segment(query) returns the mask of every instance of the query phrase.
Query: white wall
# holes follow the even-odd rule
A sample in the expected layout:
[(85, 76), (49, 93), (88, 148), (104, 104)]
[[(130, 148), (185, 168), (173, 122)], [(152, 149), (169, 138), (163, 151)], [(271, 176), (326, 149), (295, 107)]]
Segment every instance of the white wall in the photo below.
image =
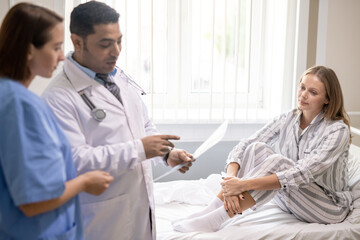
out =
[(360, 86), (360, 7), (360, 1), (356, 0), (330, 0), (329, 2), (327, 38), (326, 53), (326, 65), (334, 69), (336, 72), (342, 85), (345, 98), (346, 109), (349, 111), (360, 111), (360, 105), (358, 97)]
[[(328, 14), (326, 42), (326, 49), (325, 64), (334, 69), (338, 76), (344, 95), (345, 107), (347, 111), (360, 111), (360, 103), (359, 99), (360, 87), (360, 1), (356, 0), (329, 0), (328, 7)], [(360, 127), (360, 117), (353, 116), (351, 119), (351, 123), (353, 126)], [(356, 144), (360, 144), (360, 140), (355, 138), (354, 141)]]
[(5, 0), (1, 0), (0, 3), (0, 21), (1, 23), (3, 19), (7, 12), (9, 8), (9, 1)]

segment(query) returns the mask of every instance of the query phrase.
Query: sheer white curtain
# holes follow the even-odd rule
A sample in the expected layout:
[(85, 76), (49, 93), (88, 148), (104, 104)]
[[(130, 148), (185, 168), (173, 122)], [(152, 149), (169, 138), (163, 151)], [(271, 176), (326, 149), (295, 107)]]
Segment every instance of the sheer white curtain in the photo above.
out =
[[(241, 122), (256, 121), (268, 119), (290, 108), (292, 103), (296, 58), (296, 43), (299, 0), (115, 0), (104, 2), (113, 7), (120, 13), (120, 25), (123, 36), (123, 48), (118, 65), (129, 73), (148, 93), (143, 98), (155, 123), (197, 123), (218, 122), (224, 119), (228, 119), (233, 122)], [(78, 4), (79, 0), (72, 3)]]

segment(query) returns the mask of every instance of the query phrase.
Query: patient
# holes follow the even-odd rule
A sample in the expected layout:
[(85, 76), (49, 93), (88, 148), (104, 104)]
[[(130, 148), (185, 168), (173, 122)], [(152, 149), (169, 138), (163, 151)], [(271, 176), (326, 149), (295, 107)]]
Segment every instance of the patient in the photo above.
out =
[(349, 120), (344, 108), (343, 96), (337, 76), (332, 69), (321, 66), (316, 66), (305, 71), (300, 79), (297, 98), (298, 108), (277, 117), (249, 138), (241, 140), (235, 148), (230, 152), (226, 164), (227, 176), (221, 184), (222, 189), (215, 199), (204, 209), (185, 218), (172, 221), (173, 228), (181, 232), (204, 231), (210, 232), (219, 230), (223, 222), (238, 214), (242, 214), (245, 210), (259, 208), (272, 199), (284, 211), (294, 215), (298, 219), (305, 222), (326, 224), (342, 222), (352, 208), (352, 197), (348, 187), (347, 158), (351, 139)]

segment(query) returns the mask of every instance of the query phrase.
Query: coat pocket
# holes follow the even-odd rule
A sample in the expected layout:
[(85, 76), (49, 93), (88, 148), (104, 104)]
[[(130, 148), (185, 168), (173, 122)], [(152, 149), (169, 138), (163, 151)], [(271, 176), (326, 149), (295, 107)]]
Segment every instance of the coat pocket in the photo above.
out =
[(99, 202), (95, 202), (91, 203), (81, 204), (82, 216), (83, 223), (85, 234), (85, 239), (89, 240), (108, 239), (117, 239), (121, 236), (122, 239), (128, 239), (124, 236), (129, 230), (129, 223), (128, 219), (131, 218), (129, 207), (130, 201), (128, 194), (124, 194), (111, 199)]

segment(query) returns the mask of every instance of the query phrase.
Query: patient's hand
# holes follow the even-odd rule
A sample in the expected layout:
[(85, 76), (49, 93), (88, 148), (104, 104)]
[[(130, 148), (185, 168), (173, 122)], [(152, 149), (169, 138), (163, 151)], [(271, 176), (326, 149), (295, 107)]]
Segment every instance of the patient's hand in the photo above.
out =
[(178, 165), (181, 164), (186, 164), (186, 165), (178, 170), (182, 173), (184, 173), (189, 170), (189, 169), (192, 165), (192, 163), (194, 160), (192, 155), (184, 150), (180, 149), (172, 149), (170, 153), (167, 161), (169, 165), (169, 166), (173, 167)]
[(247, 181), (245, 180), (240, 179), (236, 177), (228, 177), (223, 179), (225, 180), (222, 182), (221, 183), (222, 189), (224, 196), (238, 196), (244, 192), (250, 190), (247, 185)]
[(241, 199), (237, 196), (227, 196), (229, 197), (224, 197), (224, 208), (225, 208), (227, 212), (229, 212), (233, 214), (238, 214), (242, 213), (242, 210), (240, 204)]

